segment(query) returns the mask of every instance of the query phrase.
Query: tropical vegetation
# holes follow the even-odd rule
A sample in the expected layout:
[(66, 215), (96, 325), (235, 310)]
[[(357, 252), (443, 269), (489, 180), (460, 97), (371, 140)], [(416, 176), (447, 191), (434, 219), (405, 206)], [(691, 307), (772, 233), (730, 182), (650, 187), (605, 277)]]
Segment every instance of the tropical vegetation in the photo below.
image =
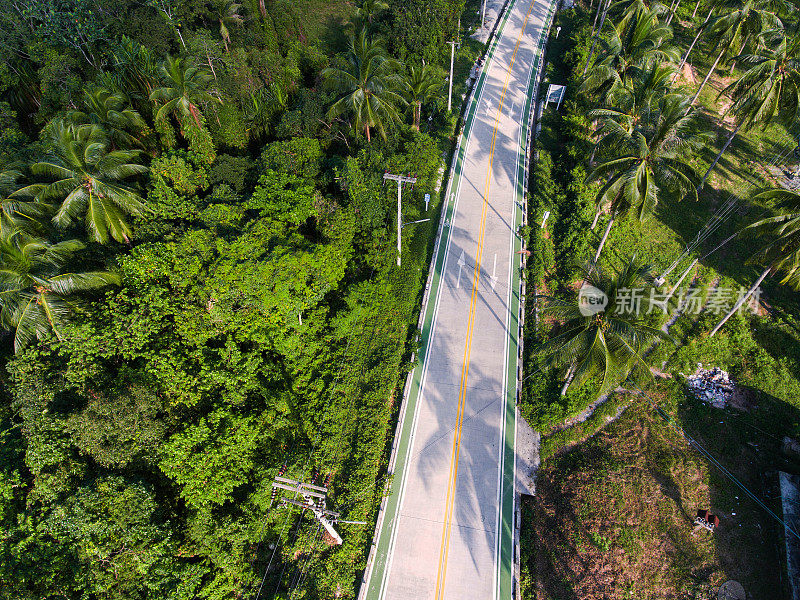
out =
[[(395, 393), (411, 366), (417, 313), (436, 219), (403, 231), (403, 268), (395, 267), (394, 196), (383, 185), (383, 172), (416, 173), (417, 185), (404, 196), (404, 218), (418, 219), (429, 193), (438, 212), (441, 158), (456, 138), (456, 116), (447, 113), (439, 91), (464, 4), (454, 0), (396, 4), (331, 2), (198, 1), (66, 0), (62, 2), (4, 2), (0, 14), (0, 205), (0, 527), (0, 599), (225, 599), (261, 597), (354, 598), (373, 532), (367, 526), (340, 524), (345, 544), (331, 547), (304, 511), (283, 503), (272, 483), (278, 474), (328, 487), (328, 505), (346, 520), (375, 522), (396, 414)], [(458, 62), (460, 79), (483, 45), (466, 43)]]

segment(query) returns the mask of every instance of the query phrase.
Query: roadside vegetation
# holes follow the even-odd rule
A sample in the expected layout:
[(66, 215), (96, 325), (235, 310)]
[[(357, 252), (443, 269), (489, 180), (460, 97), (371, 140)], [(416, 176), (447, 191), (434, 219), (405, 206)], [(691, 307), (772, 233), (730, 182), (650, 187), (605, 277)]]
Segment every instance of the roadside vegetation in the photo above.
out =
[[(527, 303), (522, 414), (542, 435), (539, 497), (528, 506), (524, 534), (538, 541), (526, 550), (528, 598), (707, 598), (724, 579), (739, 579), (754, 598), (785, 585), (780, 576), (782, 529), (701, 455), (694, 452), (655, 411), (658, 406), (780, 515), (773, 488), (777, 469), (798, 472), (796, 460), (783, 452), (782, 438), (800, 434), (800, 329), (798, 321), (798, 214), (796, 194), (784, 190), (797, 166), (799, 58), (796, 48), (797, 9), (792, 4), (711, 2), (663, 4), (622, 1), (580, 4), (557, 15), (548, 45), (546, 82), (567, 85), (567, 95), (559, 112), (551, 104), (542, 116), (531, 180), (528, 285), (539, 301)], [(644, 307), (637, 325), (662, 339), (622, 345), (598, 335), (590, 338), (559, 306), (578, 312), (578, 291), (590, 272), (617, 273), (644, 264), (657, 277), (675, 263), (660, 290), (674, 292), (670, 314)], [(683, 375), (693, 373), (699, 362), (729, 371), (745, 400), (721, 411), (687, 396)], [(613, 480), (627, 507), (642, 502), (639, 522), (590, 499), (610, 494), (599, 455), (614, 454)], [(685, 537), (699, 507), (725, 516), (722, 526), (709, 541)], [(735, 301), (757, 284), (761, 292), (748, 300), (755, 310), (739, 310), (722, 323)], [(644, 463), (667, 461), (670, 480), (661, 486), (662, 475), (641, 475)], [(649, 577), (642, 556), (652, 556), (671, 581)], [(642, 540), (658, 531), (661, 549), (630, 546), (629, 536)], [(692, 296), (703, 312), (679, 309), (680, 299)], [(689, 455), (693, 469), (669, 466)], [(608, 286), (610, 306), (625, 301)], [(634, 442), (636, 450), (622, 457), (614, 452)], [(636, 495), (652, 485), (646, 503)], [(546, 210), (551, 212), (544, 229), (539, 227)], [(742, 510), (731, 508), (737, 494)], [(591, 536), (605, 536), (598, 546)]]
[[(371, 526), (339, 524), (345, 543), (336, 547), (317, 523), (295, 507), (281, 506), (271, 483), (277, 474), (328, 487), (328, 506), (346, 520), (375, 522), (397, 410), (394, 394), (412, 365), (418, 310), (440, 206), (439, 183), (457, 131), (457, 116), (446, 111), (447, 41), (471, 28), (478, 4), (454, 0), (428, 2), (250, 1), (66, 1), (2, 2), (0, 42), (6, 57), (0, 67), (0, 326), (0, 529), (0, 598), (41, 600), (54, 598), (114, 599), (353, 598), (369, 551)], [(403, 220), (432, 219), (403, 230), (402, 269), (395, 266), (395, 189), (383, 183), (383, 172), (414, 174), (418, 183), (404, 192)], [(467, 73), (484, 46), (469, 41), (457, 53), (454, 105), (457, 114)], [(433, 199), (425, 215), (425, 193)]]

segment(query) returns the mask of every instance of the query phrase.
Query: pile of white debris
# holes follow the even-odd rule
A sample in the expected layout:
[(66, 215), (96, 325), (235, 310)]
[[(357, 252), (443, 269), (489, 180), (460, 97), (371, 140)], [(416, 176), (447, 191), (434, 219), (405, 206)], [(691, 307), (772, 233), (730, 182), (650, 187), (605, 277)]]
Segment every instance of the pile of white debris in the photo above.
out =
[(690, 391), (700, 400), (709, 403), (718, 408), (724, 408), (734, 393), (735, 387), (735, 383), (726, 371), (716, 367), (705, 369), (701, 363), (698, 363), (698, 367), (694, 374), (687, 376), (687, 384)]

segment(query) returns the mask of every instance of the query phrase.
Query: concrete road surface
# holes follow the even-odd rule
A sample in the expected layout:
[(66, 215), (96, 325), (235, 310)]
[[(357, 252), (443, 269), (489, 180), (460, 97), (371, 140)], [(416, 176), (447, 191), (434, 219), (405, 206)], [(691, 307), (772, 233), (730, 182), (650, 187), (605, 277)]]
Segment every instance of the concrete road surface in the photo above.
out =
[(520, 239), (517, 234), (522, 219), (526, 142), (531, 122), (532, 98), (548, 26), (555, 6), (548, 0), (512, 0), (488, 55), (471, 104), (444, 213), (445, 224), (436, 254), (422, 328), (424, 348), (410, 385), (399, 429), (391, 489), (378, 523), (377, 544), (360, 597), (372, 600), (483, 600), (513, 597), (513, 528), (515, 423), (518, 342)]

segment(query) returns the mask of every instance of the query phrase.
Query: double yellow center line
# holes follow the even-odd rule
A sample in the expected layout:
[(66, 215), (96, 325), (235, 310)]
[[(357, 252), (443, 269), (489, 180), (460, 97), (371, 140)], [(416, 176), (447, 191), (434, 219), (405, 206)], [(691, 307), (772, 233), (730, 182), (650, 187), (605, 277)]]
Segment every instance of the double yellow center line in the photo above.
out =
[(474, 326), (477, 301), (477, 294), (485, 235), (486, 218), (488, 210), (488, 197), (497, 135), (504, 102), (517, 52), (535, 1), (531, 0), (512, 54), (497, 110), (493, 132), (488, 163), (479, 233), (478, 248), (476, 254), (464, 357), (462, 368), (458, 403), (448, 483), (436, 585), (435, 600), (441, 600), (444, 592), (452, 524), (459, 459), (459, 452), (466, 394), (466, 385), (469, 371), (472, 337)]

